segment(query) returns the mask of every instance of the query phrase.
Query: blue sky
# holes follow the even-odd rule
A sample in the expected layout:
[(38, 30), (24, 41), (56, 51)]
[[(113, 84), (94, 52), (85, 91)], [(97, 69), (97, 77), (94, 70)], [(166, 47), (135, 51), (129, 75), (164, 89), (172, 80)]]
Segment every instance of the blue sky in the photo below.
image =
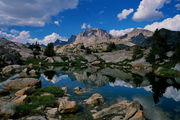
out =
[(44, 41), (45, 43), (49, 42), (53, 42), (57, 38), (65, 40), (74, 34), (77, 34), (87, 28), (96, 27), (101, 28), (117, 36), (125, 32), (124, 29), (135, 28), (145, 28), (153, 31), (155, 29), (164, 27), (168, 29), (179, 31), (180, 29), (180, 0), (14, 0), (12, 4), (11, 0), (0, 0), (0, 37), (5, 37), (11, 40), (22, 42)]

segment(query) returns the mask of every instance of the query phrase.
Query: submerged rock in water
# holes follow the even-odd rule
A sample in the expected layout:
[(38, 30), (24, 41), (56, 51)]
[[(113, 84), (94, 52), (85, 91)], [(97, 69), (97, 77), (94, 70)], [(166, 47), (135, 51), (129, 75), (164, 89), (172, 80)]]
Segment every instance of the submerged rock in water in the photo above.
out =
[(86, 100), (85, 99), (86, 103), (87, 104), (94, 106), (99, 105), (104, 103), (104, 99), (103, 96), (97, 93), (95, 94), (94, 94), (89, 98)]
[(72, 113), (77, 112), (78, 108), (78, 106), (76, 102), (77, 101), (70, 101), (66, 98), (63, 98), (59, 100), (59, 106), (58, 111), (61, 113)]
[(111, 106), (100, 111), (94, 114), (93, 113), (93, 118), (96, 119), (104, 119), (109, 118), (109, 120), (111, 116), (111, 119), (116, 120), (143, 120), (145, 119), (143, 114), (142, 107), (138, 102), (130, 102), (126, 100), (124, 100), (116, 104), (111, 105)]
[(16, 78), (16, 79), (8, 81), (9, 82), (5, 83), (3, 87), (6, 89), (21, 89), (25, 87), (28, 87), (39, 86), (41, 82), (40, 80), (33, 78)]
[(78, 86), (79, 87), (74, 88), (74, 93), (78, 95), (85, 94), (89, 92), (88, 90), (82, 89), (82, 88)]

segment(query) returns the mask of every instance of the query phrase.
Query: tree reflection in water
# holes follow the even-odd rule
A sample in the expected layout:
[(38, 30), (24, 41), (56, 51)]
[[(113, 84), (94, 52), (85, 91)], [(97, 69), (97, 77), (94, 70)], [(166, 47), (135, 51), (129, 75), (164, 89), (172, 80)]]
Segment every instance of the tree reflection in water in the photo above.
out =
[(175, 88), (180, 89), (180, 85), (173, 79), (175, 78), (167, 77), (158, 76), (153, 73), (149, 73), (145, 75), (147, 76), (145, 77), (147, 77), (149, 81), (152, 86), (153, 96), (154, 102), (155, 104), (159, 103), (160, 96), (161, 98), (166, 91), (167, 87), (173, 86)]

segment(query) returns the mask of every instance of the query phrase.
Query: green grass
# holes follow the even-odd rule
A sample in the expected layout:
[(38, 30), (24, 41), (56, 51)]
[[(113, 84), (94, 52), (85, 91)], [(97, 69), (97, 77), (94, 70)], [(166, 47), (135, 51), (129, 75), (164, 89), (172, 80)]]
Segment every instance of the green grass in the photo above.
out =
[(176, 76), (180, 73), (177, 71), (172, 69), (166, 68), (164, 68), (159, 71), (160, 75), (167, 76)]
[[(15, 109), (17, 114), (20, 115), (30, 115), (39, 114), (43, 114), (43, 112), (46, 106), (47, 107), (52, 107), (57, 106), (57, 104), (56, 97), (59, 96), (63, 96), (64, 94), (64, 93), (59, 87), (55, 86), (47, 86), (49, 87), (41, 88), (40, 88), (33, 92), (32, 95), (28, 96), (27, 100), (23, 104), (19, 105), (14, 108)], [(44, 93), (50, 93), (50, 95), (40, 96)], [(39, 107), (40, 107), (40, 109), (36, 109)]]
[[(56, 105), (57, 105), (57, 103), (54, 95), (41, 96), (37, 96), (31, 95), (33, 96), (28, 97), (28, 101), (30, 101), (30, 103), (27, 103), (27, 102), (23, 104), (19, 105), (14, 108), (15, 109), (17, 114), (22, 115), (28, 115), (26, 114), (30, 115), (39, 114), (43, 114), (43, 112), (46, 106), (47, 107), (52, 107)], [(36, 108), (40, 107), (42, 108), (38, 109)]]
[(37, 89), (35, 93), (33, 94), (37, 96), (38, 95), (40, 95), (44, 93), (48, 93), (52, 94), (57, 97), (60, 97), (64, 95), (64, 94), (63, 90), (59, 87), (55, 86), (48, 86), (48, 87)]

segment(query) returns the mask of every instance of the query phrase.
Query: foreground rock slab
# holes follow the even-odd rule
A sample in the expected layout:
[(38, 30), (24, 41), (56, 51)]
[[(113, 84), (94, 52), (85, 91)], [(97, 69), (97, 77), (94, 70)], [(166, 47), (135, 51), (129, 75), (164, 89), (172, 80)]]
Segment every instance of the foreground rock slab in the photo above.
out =
[(17, 78), (15, 79), (10, 81), (5, 84), (4, 83), (4, 88), (7, 89), (21, 89), (25, 87), (30, 87), (39, 86), (41, 82), (40, 80), (33, 78)]
[(15, 110), (13, 109), (15, 105), (16, 104), (10, 103), (12, 102), (7, 102), (0, 100), (0, 116), (10, 117), (14, 115), (15, 114)]
[(126, 100), (124, 100), (107, 108), (103, 109), (100, 111), (94, 114), (93, 113), (93, 118), (96, 119), (106, 119), (106, 118), (114, 120), (143, 120), (145, 119), (143, 114), (142, 107), (138, 102), (130, 102)]

